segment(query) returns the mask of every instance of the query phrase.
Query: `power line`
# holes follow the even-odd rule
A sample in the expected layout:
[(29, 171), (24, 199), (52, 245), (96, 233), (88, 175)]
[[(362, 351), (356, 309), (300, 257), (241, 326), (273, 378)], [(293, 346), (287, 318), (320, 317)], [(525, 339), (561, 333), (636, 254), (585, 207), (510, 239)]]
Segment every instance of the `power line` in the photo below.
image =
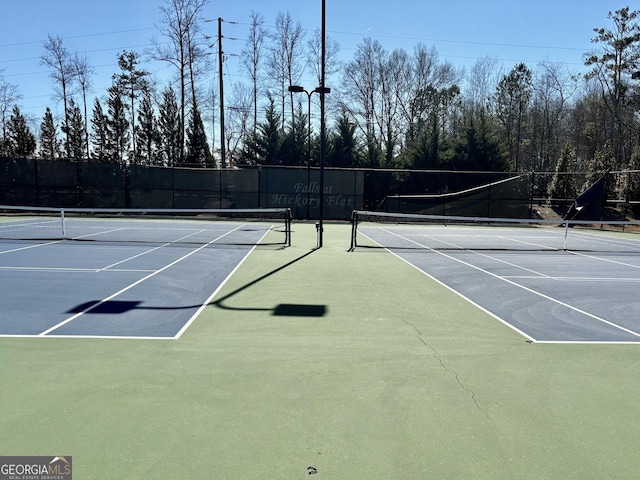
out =
[(517, 44), (493, 42), (467, 41), (442, 39), (435, 39), (423, 37), (410, 37), (387, 35), (367, 35), (362, 33), (334, 31), (328, 33), (366, 37), (383, 38), (403, 40), (407, 40), (442, 43), (449, 43), (469, 45), (490, 46), (539, 49), (552, 49), (578, 51), (584, 51), (584, 49), (575, 47), (566, 47), (546, 45), (537, 45)]
[[(355, 36), (364, 38), (368, 37), (375, 38), (380, 38), (426, 42), (449, 43), (469, 45), (506, 47), (519, 48), (544, 49), (564, 50), (575, 51), (584, 51), (584, 48), (574, 47), (567, 47), (552, 45), (534, 45), (493, 42), (469, 41), (431, 38), (425, 37), (404, 36), (375, 34), (371, 34), (367, 32), (329, 31), (326, 32), (330, 34)], [(266, 25), (262, 24), (261, 26), (269, 30), (276, 30), (276, 25)], [(252, 25), (248, 23), (236, 22), (236, 24), (251, 27)], [(315, 32), (315, 30), (302, 28), (307, 32)]]
[[(111, 47), (99, 49), (80, 51), (76, 53), (85, 54), (98, 53), (112, 51), (119, 51), (138, 48), (144, 48), (151, 47), (157, 45), (165, 45), (171, 42), (163, 42), (156, 44), (147, 44), (133, 45), (117, 47)], [(24, 61), (33, 60), (39, 60), (42, 58), (39, 56), (37, 57), (28, 57), (13, 59), (4, 60), (0, 60), (0, 63), (7, 63)]]
[[(78, 35), (72, 36), (62, 37), (62, 40), (65, 40), (94, 37), (126, 33), (158, 29), (155, 27), (143, 27), (143, 28), (123, 30), (95, 33)], [(45, 40), (30, 40), (32, 41), (18, 42), (14, 43), (0, 44), (0, 48), (34, 44), (41, 44), (47, 41)]]

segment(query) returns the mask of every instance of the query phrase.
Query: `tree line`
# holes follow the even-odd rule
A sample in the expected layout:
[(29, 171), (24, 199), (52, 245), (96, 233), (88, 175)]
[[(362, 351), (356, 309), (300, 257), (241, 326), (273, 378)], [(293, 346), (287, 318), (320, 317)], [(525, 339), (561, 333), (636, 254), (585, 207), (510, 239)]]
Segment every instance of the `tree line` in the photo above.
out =
[[(546, 61), (532, 67), (523, 62), (504, 72), (496, 59), (481, 58), (466, 71), (440, 59), (436, 48), (419, 43), (409, 52), (403, 49), (387, 50), (377, 39), (363, 38), (351, 59), (341, 63), (338, 43), (327, 38), (325, 70), (333, 85), (325, 97), (327, 105), (326, 166), (353, 167), (513, 171), (549, 171), (565, 169), (599, 172), (640, 168), (640, 73), (640, 12), (625, 7), (608, 14), (608, 27), (594, 28), (594, 52), (584, 52), (587, 75), (574, 73), (565, 65)], [(213, 77), (208, 39), (204, 34), (204, 11), (210, 0), (166, 0), (160, 8), (159, 39), (152, 39), (154, 47), (146, 52), (123, 51), (117, 56), (119, 71), (114, 73), (112, 85), (102, 98), (87, 98), (94, 72), (87, 58), (67, 51), (60, 37), (50, 35), (43, 45), (42, 64), (48, 67), (56, 97), (63, 104), (64, 118), (57, 120), (47, 107), (37, 132), (32, 132), (19, 109), (19, 86), (8, 83), (0, 74), (0, 120), (2, 124), (0, 155), (173, 166), (186, 165), (208, 167), (234, 165), (318, 165), (320, 140), (316, 105), (320, 94), (315, 90), (289, 89), (305, 75), (320, 79), (320, 32), (307, 33), (288, 13), (278, 12), (273, 27), (267, 27), (263, 15), (251, 11), (249, 31), (239, 58), (244, 81), (234, 83), (224, 99), (225, 128), (215, 144), (225, 143), (226, 160), (209, 148), (215, 128), (207, 135), (205, 121), (210, 125), (220, 121), (212, 105), (221, 101), (210, 84)], [(165, 85), (153, 84), (143, 66), (143, 58), (166, 62), (173, 67), (174, 79)]]

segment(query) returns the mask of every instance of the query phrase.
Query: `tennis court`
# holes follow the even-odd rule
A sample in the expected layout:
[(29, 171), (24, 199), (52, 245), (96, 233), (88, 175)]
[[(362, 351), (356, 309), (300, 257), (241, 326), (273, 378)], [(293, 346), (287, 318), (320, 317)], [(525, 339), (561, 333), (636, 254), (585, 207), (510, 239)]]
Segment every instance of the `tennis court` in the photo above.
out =
[[(314, 223), (294, 223), (292, 245), (253, 246), (187, 329), (172, 341), (150, 341), (149, 337), (108, 339), (75, 335), (0, 337), (0, 376), (3, 386), (0, 396), (0, 449), (6, 455), (35, 455), (56, 451), (72, 456), (76, 477), (86, 479), (119, 478), (283, 478), (374, 479), (445, 478), (449, 479), (636, 478), (638, 440), (640, 351), (636, 342), (534, 342), (414, 266), (398, 256), (398, 252), (446, 261), (439, 268), (444, 272), (465, 260), (510, 280), (535, 274), (521, 272), (526, 257), (580, 258), (566, 251), (499, 252), (452, 250), (358, 248), (349, 252), (350, 225), (343, 223), (326, 223), (324, 248), (315, 249), (317, 238)], [(57, 246), (73, 245), (77, 261), (48, 259), (48, 267), (96, 268), (80, 250), (95, 251), (93, 242), (64, 241)], [(22, 256), (24, 267), (44, 267), (39, 248), (32, 248), (34, 258)], [(157, 271), (180, 257), (181, 245), (172, 245), (175, 252), (149, 268)], [(150, 248), (148, 244), (103, 242), (107, 249)], [(503, 263), (504, 271), (493, 270), (496, 253), (501, 263), (511, 258), (517, 269)], [(234, 244), (203, 248), (203, 252), (236, 250)], [(35, 309), (46, 291), (29, 296)], [(165, 278), (171, 285), (188, 281), (183, 277)], [(157, 293), (142, 303), (162, 301)], [(633, 253), (616, 257), (631, 263)], [(471, 275), (467, 266), (456, 277)], [(111, 313), (95, 319), (108, 323)], [(129, 256), (112, 254), (116, 262)]]
[(627, 229), (638, 225), (620, 222), (616, 232), (601, 229), (601, 224), (584, 225), (541, 221), (520, 225), (508, 219), (479, 219), (455, 217), (385, 215), (361, 212), (361, 223), (352, 235), (352, 250), (357, 239), (356, 235), (387, 248), (399, 257), (489, 313), (533, 342), (640, 342), (640, 306), (636, 294), (640, 280), (640, 239), (637, 234), (621, 232), (623, 226)]
[[(236, 217), (287, 219), (288, 212), (279, 210), (253, 211), (200, 211), (135, 211), (126, 213), (114, 210), (52, 209), (29, 210), (5, 208), (5, 218), (0, 225), (0, 299), (3, 308), (0, 314), (0, 335), (17, 336), (65, 336), (147, 338), (178, 338), (255, 246), (270, 241), (264, 238), (271, 232), (275, 239), (274, 225), (261, 221), (241, 222)], [(278, 235), (279, 246), (290, 244), (290, 231), (287, 224)]]

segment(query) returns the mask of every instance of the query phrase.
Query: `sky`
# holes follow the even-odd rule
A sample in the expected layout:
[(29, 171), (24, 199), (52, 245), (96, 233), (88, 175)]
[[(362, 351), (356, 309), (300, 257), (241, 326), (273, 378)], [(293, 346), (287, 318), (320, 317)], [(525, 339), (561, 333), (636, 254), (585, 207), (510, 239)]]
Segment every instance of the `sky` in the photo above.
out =
[[(544, 61), (565, 63), (571, 71), (584, 72), (583, 56), (594, 50), (594, 28), (613, 28), (607, 14), (628, 5), (610, 0), (390, 0), (325, 0), (327, 36), (339, 43), (341, 59), (348, 61), (366, 36), (379, 41), (386, 50), (402, 48), (409, 52), (419, 43), (436, 48), (442, 61), (467, 69), (477, 61), (487, 57), (497, 59), (507, 72), (520, 61), (532, 68)], [(3, 0), (0, 34), (0, 73), (6, 82), (16, 85), (22, 97), (19, 102), (21, 112), (38, 126), (48, 105), (55, 114), (62, 108), (53, 97), (53, 83), (48, 69), (39, 62), (44, 51), (42, 46), (48, 35), (61, 37), (67, 50), (87, 57), (94, 70), (92, 96), (103, 97), (111, 83), (111, 76), (119, 71), (116, 57), (124, 50), (142, 53), (149, 49), (152, 37), (163, 40), (158, 28), (161, 20), (159, 8), (168, 0)], [(272, 28), (279, 12), (287, 12), (310, 35), (321, 26), (321, 0), (210, 0), (203, 16), (213, 21), (206, 25), (208, 36), (217, 37), (218, 18), (222, 18), (223, 49), (227, 57), (225, 65), (225, 82), (240, 82), (244, 79), (238, 73), (238, 57), (247, 35), (252, 11), (263, 15), (266, 28)], [(170, 77), (173, 68), (165, 64), (142, 61), (141, 66), (160, 82)], [(298, 81), (310, 90), (316, 87), (313, 75), (310, 71)]]

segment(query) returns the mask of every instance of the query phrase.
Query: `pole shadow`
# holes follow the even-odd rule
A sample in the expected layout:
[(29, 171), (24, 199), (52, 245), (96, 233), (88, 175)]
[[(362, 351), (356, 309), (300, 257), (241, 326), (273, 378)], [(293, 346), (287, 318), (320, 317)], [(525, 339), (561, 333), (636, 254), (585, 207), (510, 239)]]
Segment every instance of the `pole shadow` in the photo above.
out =
[[(273, 316), (291, 316), (320, 317), (327, 314), (327, 305), (282, 303), (271, 308), (235, 307), (226, 305), (225, 302), (242, 292), (255, 286), (266, 279), (286, 269), (307, 257), (317, 249), (314, 249), (244, 285), (221, 298), (208, 304), (225, 310), (242, 311), (271, 311)], [(143, 301), (99, 300), (93, 300), (72, 307), (66, 313), (73, 314), (86, 313), (115, 315), (122, 314), (134, 310), (177, 310), (198, 308), (202, 305), (165, 306), (159, 307), (143, 305)]]
[(255, 286), (259, 283), (299, 262), (318, 250), (313, 249), (308, 252), (275, 269), (240, 287), (210, 304), (222, 309), (237, 311), (271, 311), (273, 316), (293, 316), (320, 317), (326, 315), (327, 309), (327, 305), (301, 304), (297, 304), (283, 303), (271, 308), (235, 307), (225, 305), (226, 301), (244, 291)]

